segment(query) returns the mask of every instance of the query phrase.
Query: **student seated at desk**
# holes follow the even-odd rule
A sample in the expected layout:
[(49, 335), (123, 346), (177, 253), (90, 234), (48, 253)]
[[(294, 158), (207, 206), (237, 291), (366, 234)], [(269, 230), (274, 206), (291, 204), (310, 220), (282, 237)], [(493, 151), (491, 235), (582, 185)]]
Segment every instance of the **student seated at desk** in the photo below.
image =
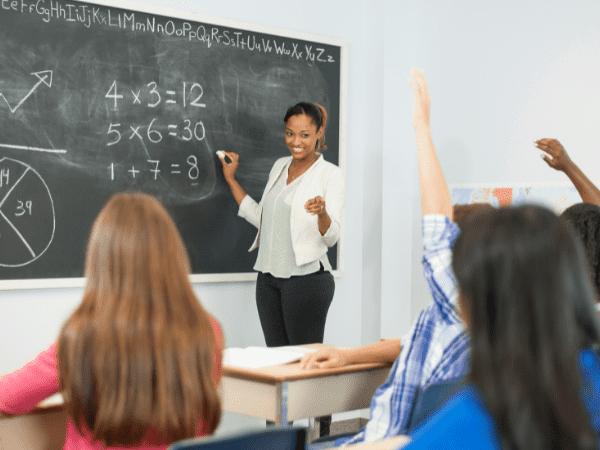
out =
[(600, 342), (600, 324), (594, 310), (594, 294), (585, 269), (583, 254), (569, 226), (551, 212), (539, 207), (525, 206), (482, 213), (467, 223), (454, 248), (453, 265), (461, 290), (461, 312), (472, 334), (470, 384), (413, 433), (410, 448), (429, 448), (594, 449), (599, 448), (600, 424), (600, 356), (593, 346)]
[[(583, 252), (570, 226), (550, 211), (536, 206), (483, 211), (470, 218), (463, 228), (454, 246), (452, 267), (459, 285), (460, 312), (471, 333), (470, 371), (467, 385), (410, 436), (412, 441), (405, 449), (512, 449), (516, 450), (559, 449), (598, 449), (600, 440), (600, 357), (595, 348), (600, 341), (600, 321), (594, 311), (594, 292), (586, 270)], [(417, 100), (429, 97), (423, 74), (416, 74), (413, 84)]]
[(64, 449), (75, 450), (115, 448), (146, 449), (163, 449), (176, 440), (213, 433), (219, 422), (221, 410), (217, 387), (220, 379), (223, 340), (219, 324), (200, 304), (188, 279), (190, 268), (184, 244), (169, 214), (157, 200), (147, 195), (132, 192), (115, 195), (104, 207), (94, 223), (87, 249), (85, 271), (87, 282), (82, 302), (63, 326), (57, 342), (22, 368), (0, 379), (0, 411), (11, 414), (22, 414), (34, 409), (41, 400), (62, 391), (69, 413)]
[[(432, 302), (423, 310), (406, 337), (402, 339), (402, 350), (399, 340), (388, 340), (357, 349), (342, 351), (320, 351), (303, 358), (302, 365), (307, 368), (329, 367), (357, 362), (386, 361), (396, 360), (386, 381), (378, 388), (371, 402), (370, 420), (362, 431), (352, 437), (341, 437), (335, 441), (335, 445), (372, 442), (407, 433), (416, 408), (417, 392), (426, 389), (429, 385), (459, 378), (465, 375), (468, 369), (469, 339), (458, 313), (456, 282), (450, 269), (452, 246), (459, 233), (459, 227), (452, 221), (453, 209), (449, 192), (433, 147), (429, 125), (429, 97), (416, 99), (413, 110), (413, 121), (417, 138), (422, 208), (423, 216), (424, 274), (428, 282), (433, 298)], [(491, 207), (478, 205), (463, 208), (457, 211), (467, 222), (472, 211)]]
[[(449, 270), (451, 240), (458, 236), (458, 229), (474, 212), (493, 208), (488, 204), (453, 205), (454, 223), (450, 222), (446, 225), (453, 230), (453, 234), (444, 236), (443, 227), (424, 229), (425, 254), (423, 260), (425, 274), (430, 286), (444, 286), (440, 289), (432, 290), (435, 299), (422, 311), (419, 317), (413, 324), (407, 336), (402, 339), (384, 339), (379, 342), (356, 348), (346, 349), (324, 349), (305, 355), (300, 364), (306, 369), (326, 369), (361, 363), (378, 362), (394, 363), (387, 380), (378, 388), (371, 402), (371, 419), (365, 428), (356, 435), (349, 434), (330, 436), (320, 441), (336, 440), (336, 446), (346, 443), (373, 442), (406, 433), (416, 426), (414, 419), (424, 392), (431, 386), (461, 378), (467, 373), (468, 351), (468, 337), (456, 314), (452, 313), (444, 317), (443, 305), (452, 305), (456, 309), (456, 295)], [(432, 224), (432, 217), (423, 217), (423, 224)], [(445, 250), (438, 246), (445, 241)], [(439, 346), (445, 349), (438, 353)]]

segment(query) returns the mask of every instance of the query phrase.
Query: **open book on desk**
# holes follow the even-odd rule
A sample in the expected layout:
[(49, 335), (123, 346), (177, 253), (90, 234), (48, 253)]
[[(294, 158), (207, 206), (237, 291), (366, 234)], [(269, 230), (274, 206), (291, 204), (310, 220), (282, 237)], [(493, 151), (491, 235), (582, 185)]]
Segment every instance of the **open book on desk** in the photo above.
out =
[(305, 354), (316, 351), (316, 349), (294, 346), (287, 346), (285, 347), (258, 347), (236, 348), (226, 348), (223, 353), (223, 365), (235, 366), (254, 369), (299, 361)]

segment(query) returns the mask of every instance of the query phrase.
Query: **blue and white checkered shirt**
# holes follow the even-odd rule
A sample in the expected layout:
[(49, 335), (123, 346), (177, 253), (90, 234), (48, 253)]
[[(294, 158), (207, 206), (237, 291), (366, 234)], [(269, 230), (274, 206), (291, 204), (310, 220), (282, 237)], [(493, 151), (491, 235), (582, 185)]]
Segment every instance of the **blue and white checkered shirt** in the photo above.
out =
[(434, 300), (422, 312), (409, 332), (401, 341), (402, 347), (399, 357), (395, 362), (388, 378), (377, 390), (372, 400), (370, 410), (370, 420), (362, 431), (350, 439), (343, 438), (336, 441), (336, 445), (378, 441), (382, 439), (406, 433), (415, 404), (417, 388), (424, 390), (431, 384), (459, 378), (468, 372), (469, 339), (458, 314), (458, 299), (457, 286), (451, 267), (453, 245), (459, 234), (458, 226), (442, 215), (428, 215), (423, 217), (424, 267), (424, 275), (427, 280)]

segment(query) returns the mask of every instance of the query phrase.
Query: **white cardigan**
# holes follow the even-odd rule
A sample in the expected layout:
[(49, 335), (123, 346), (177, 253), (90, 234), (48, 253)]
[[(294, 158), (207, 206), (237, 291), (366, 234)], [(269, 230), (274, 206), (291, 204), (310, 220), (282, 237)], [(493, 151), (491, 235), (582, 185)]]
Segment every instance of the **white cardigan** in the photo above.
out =
[[(298, 179), (300, 183), (295, 193), (292, 204), (290, 222), (291, 227), (292, 243), (296, 264), (300, 266), (317, 260), (327, 252), (327, 247), (331, 247), (338, 241), (340, 237), (345, 197), (345, 183), (343, 171), (337, 166), (328, 162), (320, 155), (319, 159)], [(271, 170), (267, 184), (259, 205), (247, 194), (241, 202), (238, 214), (259, 229), (254, 242), (249, 251), (256, 249), (260, 242), (262, 207), (265, 197), (283, 171), (293, 159), (289, 156), (278, 159)], [(318, 217), (307, 212), (304, 208), (305, 203), (319, 195), (325, 199), (327, 212), (331, 220), (331, 224), (325, 235), (321, 235), (318, 228)]]

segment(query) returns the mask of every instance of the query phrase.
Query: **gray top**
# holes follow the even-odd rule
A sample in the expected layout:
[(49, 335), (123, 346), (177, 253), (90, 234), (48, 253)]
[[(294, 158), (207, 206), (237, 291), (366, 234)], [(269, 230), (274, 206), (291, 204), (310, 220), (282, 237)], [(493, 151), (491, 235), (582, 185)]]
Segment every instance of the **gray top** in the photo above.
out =
[(302, 178), (303, 174), (287, 186), (286, 181), (288, 172), (287, 168), (281, 172), (279, 177), (264, 199), (262, 212), (261, 236), (258, 256), (254, 269), (264, 273), (270, 273), (277, 278), (289, 278), (293, 276), (304, 275), (320, 271), (320, 261), (325, 270), (332, 271), (326, 253), (319, 259), (300, 266), (296, 265), (291, 238), (291, 207), (295, 192), (299, 184), (298, 180)]

